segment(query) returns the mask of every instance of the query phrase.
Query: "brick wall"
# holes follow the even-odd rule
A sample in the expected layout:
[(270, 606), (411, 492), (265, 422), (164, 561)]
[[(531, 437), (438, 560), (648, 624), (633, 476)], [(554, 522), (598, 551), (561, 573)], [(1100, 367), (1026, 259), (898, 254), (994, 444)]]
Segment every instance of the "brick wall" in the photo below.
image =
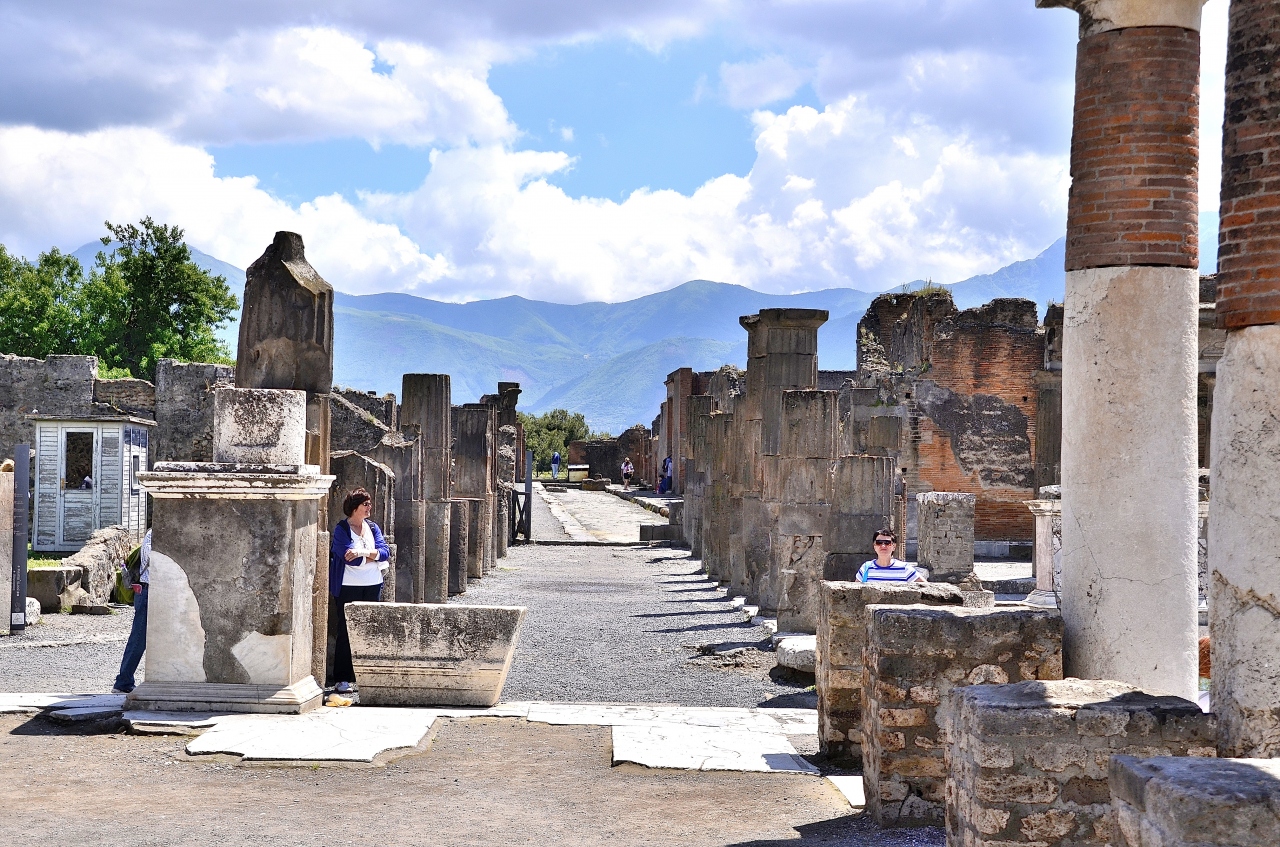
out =
[(1273, 3), (1239, 2), (1232, 4), (1228, 44), (1219, 245), (1217, 318), (1220, 326), (1230, 329), (1280, 322), (1280, 186), (1280, 119), (1280, 7)]
[(1151, 265), (1193, 268), (1198, 266), (1197, 220), (1199, 32), (1177, 27), (1137, 27), (1107, 31), (1080, 39), (1077, 56), (1075, 115), (1071, 154), (1072, 185), (1069, 200), (1066, 253), (1066, 270), (1113, 266)]

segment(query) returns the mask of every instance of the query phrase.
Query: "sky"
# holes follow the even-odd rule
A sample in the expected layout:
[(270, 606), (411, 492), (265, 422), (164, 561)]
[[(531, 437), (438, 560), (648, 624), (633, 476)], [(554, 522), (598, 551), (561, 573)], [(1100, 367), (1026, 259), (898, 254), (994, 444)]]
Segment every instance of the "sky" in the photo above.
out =
[[(0, 244), (30, 258), (54, 245), (68, 251), (105, 234), (103, 223), (152, 218), (184, 228), (189, 244), (239, 267), (247, 267), (283, 228), (302, 233), (311, 262), (337, 289), (354, 294), (393, 291), (458, 301), (515, 295), (567, 303), (625, 300), (701, 278), (780, 293), (835, 287), (881, 290), (921, 278), (950, 283), (1036, 255), (1064, 234), (1077, 15), (1065, 9), (1035, 9), (1032, 0), (538, 0), (347, 3), (326, 0), (156, 4), (142, 0), (0, 0)], [(1227, 0), (1208, 0), (1202, 35), (1202, 268), (1212, 270), (1215, 257)]]

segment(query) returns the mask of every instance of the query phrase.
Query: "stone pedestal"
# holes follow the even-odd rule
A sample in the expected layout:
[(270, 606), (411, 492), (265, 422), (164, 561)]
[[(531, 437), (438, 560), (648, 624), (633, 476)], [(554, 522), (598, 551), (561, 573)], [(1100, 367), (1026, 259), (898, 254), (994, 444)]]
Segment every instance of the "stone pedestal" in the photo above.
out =
[(866, 646), (868, 605), (964, 605), (959, 587), (945, 584), (915, 583), (864, 584), (855, 582), (827, 581), (821, 585), (821, 610), (816, 641), (815, 671), (818, 706), (820, 748), (830, 761), (860, 769), (863, 762), (863, 652)]
[(1046, 607), (1058, 607), (1061, 560), (1061, 502), (1056, 499), (1039, 499), (1041, 500), (1024, 501), (1035, 517), (1035, 542), (1033, 557), (1036, 586), (1024, 602), (1030, 605)]
[(1014, 607), (995, 610), (914, 606), (871, 606), (869, 616), (864, 684), (864, 781), (869, 813), (879, 825), (942, 825), (944, 818), (947, 769), (944, 759), (946, 714), (939, 708), (953, 689), (974, 685), (1031, 680), (1050, 680), (1062, 678), (1062, 621), (1055, 610)]
[(916, 495), (918, 506), (918, 564), (927, 569), (930, 581), (958, 583), (966, 580), (973, 576), (974, 556), (974, 519), (977, 495), (951, 492), (924, 492)]
[(949, 730), (947, 808), (948, 846), (983, 847), (988, 844), (1099, 847), (1116, 843), (1107, 777), (1110, 759), (1117, 754), (1148, 756), (1201, 756), (1214, 754), (1215, 721), (1193, 702), (1170, 696), (1153, 696), (1116, 681), (1071, 680), (976, 686), (955, 690), (948, 705), (953, 716)]
[(494, 706), (499, 700), (514, 655), (519, 626), (525, 614), (525, 608), (423, 604), (351, 603), (345, 607), (353, 661), (362, 704), (374, 706)]
[(1109, 782), (1115, 820), (1111, 841), (1114, 847), (1272, 847), (1280, 842), (1280, 759), (1138, 758), (1122, 755), (1111, 758)]

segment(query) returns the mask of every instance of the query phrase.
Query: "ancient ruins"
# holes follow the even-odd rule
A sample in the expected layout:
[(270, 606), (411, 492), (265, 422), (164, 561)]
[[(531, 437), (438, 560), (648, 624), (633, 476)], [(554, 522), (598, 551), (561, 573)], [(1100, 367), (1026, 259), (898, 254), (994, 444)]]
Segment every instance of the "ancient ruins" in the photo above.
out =
[[(948, 845), (1252, 845), (1280, 844), (1280, 574), (1273, 492), (1280, 484), (1280, 246), (1280, 5), (1274, 0), (1231, 0), (1218, 274), (1200, 277), (1197, 187), (1201, 0), (1035, 0), (1080, 15), (1063, 303), (1039, 315), (1033, 301), (1006, 298), (961, 311), (940, 287), (879, 295), (857, 325), (858, 369), (820, 371), (817, 350), (827, 311), (773, 308), (742, 316), (747, 366), (671, 372), (653, 425), (568, 446), (567, 464), (590, 479), (538, 487), (565, 524), (565, 545), (648, 544), (687, 547), (700, 572), (777, 648), (780, 666), (814, 675), (818, 761), (831, 772), (860, 772), (867, 815), (879, 826), (944, 826)], [(153, 601), (145, 681), (129, 696), (128, 709), (301, 712), (317, 707), (333, 667), (327, 538), (344, 491), (363, 486), (391, 550), (383, 603), (354, 603), (347, 617), (354, 663), (370, 705), (494, 707), (512, 666), (524, 607), (462, 605), (457, 598), (496, 573), (514, 543), (531, 543), (532, 468), (517, 410), (520, 385), (503, 381), (477, 402), (453, 405), (449, 374), (404, 374), (399, 398), (333, 386), (333, 290), (307, 261), (300, 236), (282, 231), (249, 270), (236, 367), (161, 361), (155, 382), (99, 379), (89, 356), (0, 357), (0, 457), (19, 444), (38, 444), (34, 537), (80, 545), (108, 525), (120, 525), (89, 546), (124, 543), (143, 527), (124, 490), (136, 483), (151, 499)], [(625, 542), (593, 540), (551, 491), (642, 501), (660, 515)], [(114, 476), (67, 503), (39, 457), (81, 450), (88, 443)], [(89, 603), (106, 603), (107, 584), (89, 554), (30, 585), (40, 604), (61, 607), (73, 581)], [(928, 582), (859, 582), (881, 530), (897, 534), (897, 557), (927, 572)], [(597, 722), (660, 735), (675, 721), (592, 703)], [(775, 724), (755, 713), (733, 719), (764, 724), (780, 771), (812, 772)], [(652, 751), (621, 730), (612, 743), (644, 764)], [(984, 578), (984, 566), (1030, 563), (1021, 579)], [(0, 516), (13, 513), (15, 474), (0, 473)], [(622, 491), (621, 463), (629, 456), (644, 492)], [(539, 704), (510, 706), (531, 721)], [(253, 526), (228, 539), (224, 526)]]

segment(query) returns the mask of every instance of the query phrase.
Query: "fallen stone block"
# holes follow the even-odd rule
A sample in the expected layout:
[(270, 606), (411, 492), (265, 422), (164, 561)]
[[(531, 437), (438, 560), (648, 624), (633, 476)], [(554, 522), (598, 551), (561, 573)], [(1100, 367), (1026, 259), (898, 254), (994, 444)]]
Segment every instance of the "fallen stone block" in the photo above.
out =
[(786, 668), (807, 673), (815, 673), (816, 635), (802, 635), (781, 639), (775, 649), (777, 665)]
[(608, 480), (602, 479), (592, 480), (594, 479), (583, 479), (581, 485), (581, 490), (586, 491), (607, 491)]
[(28, 568), (27, 577), (27, 597), (36, 599), (44, 613), (55, 614), (60, 612), (62, 608), (60, 596), (70, 584), (79, 583), (83, 576), (83, 572), (79, 567), (52, 567)]
[(362, 705), (389, 705), (492, 706), (498, 702), (514, 656), (519, 627), (526, 610), (521, 607), (508, 607), (389, 603), (353, 603), (346, 605), (346, 617), (357, 684)]
[(1117, 847), (1272, 847), (1280, 843), (1280, 759), (1147, 758), (1119, 755), (1110, 760), (1109, 785), (1116, 823), (1111, 843)]
[(977, 685), (952, 691), (949, 704), (947, 810), (948, 843), (958, 847), (996, 842), (1006, 845), (1070, 844), (1074, 847), (1100, 847), (1115, 844), (1108, 780), (1108, 766), (1113, 755), (1160, 756), (1213, 756), (1217, 722), (1196, 704), (1178, 697), (1151, 695), (1121, 682), (1069, 679), (1000, 685)]
[(27, 626), (30, 626), (40, 622), (41, 618), (42, 609), (40, 601), (34, 597), (28, 596), (26, 599), (26, 617), (25, 621)]

